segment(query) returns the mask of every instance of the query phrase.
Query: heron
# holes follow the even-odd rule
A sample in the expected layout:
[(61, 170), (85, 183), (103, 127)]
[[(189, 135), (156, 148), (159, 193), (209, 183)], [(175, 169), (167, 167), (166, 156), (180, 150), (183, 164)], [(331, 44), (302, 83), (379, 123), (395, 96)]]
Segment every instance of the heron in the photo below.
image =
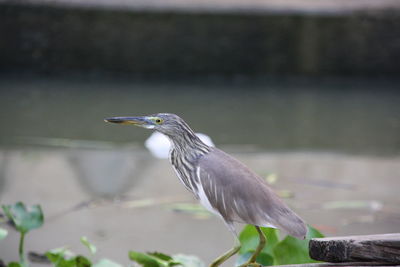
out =
[(133, 125), (157, 131), (167, 136), (172, 144), (169, 155), (169, 160), (176, 174), (181, 182), (207, 210), (221, 218), (234, 237), (234, 246), (211, 263), (209, 267), (216, 267), (220, 265), (239, 251), (241, 246), (235, 227), (234, 222), (253, 225), (259, 236), (259, 243), (251, 257), (241, 266), (260, 266), (256, 261), (257, 257), (266, 245), (266, 237), (260, 227), (270, 227), (282, 229), (288, 234), (301, 239), (305, 238), (307, 231), (306, 223), (280, 199), (262, 178), (238, 160), (219, 149), (205, 145), (184, 120), (177, 115), (169, 113), (158, 113), (146, 116), (109, 117), (103, 120), (113, 123)]

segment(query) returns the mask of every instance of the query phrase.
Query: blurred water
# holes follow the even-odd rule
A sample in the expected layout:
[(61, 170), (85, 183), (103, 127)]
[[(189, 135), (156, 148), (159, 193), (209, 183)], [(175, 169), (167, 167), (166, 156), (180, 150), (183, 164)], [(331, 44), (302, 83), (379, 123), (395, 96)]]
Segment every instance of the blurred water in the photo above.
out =
[(309, 81), (277, 82), (200, 82), (194, 83), (186, 82), (158, 82), (150, 83), (94, 79), (88, 80), (61, 80), (39, 79), (22, 80), (2, 79), (0, 83), (0, 124), (3, 128), (0, 132), (0, 141), (4, 144), (15, 143), (15, 138), (28, 137), (52, 137), (123, 142), (136, 142), (142, 145), (149, 133), (142, 129), (128, 128), (105, 124), (102, 118), (114, 115), (136, 115), (168, 112), (180, 114), (196, 131), (205, 133), (212, 137), (216, 144), (250, 144), (259, 149), (276, 150), (321, 150), (356, 153), (383, 154), (398, 154), (400, 150), (400, 95), (398, 83), (366, 81), (327, 81), (313, 82)]
[[(273, 188), (290, 198), (285, 199), (301, 216), (328, 235), (399, 232), (400, 218), (398, 191), (400, 181), (400, 96), (395, 83), (363, 81), (341, 81), (277, 83), (273, 82), (240, 82), (162, 83), (143, 83), (128, 81), (89, 80), (11, 79), (0, 79), (0, 203), (12, 203), (21, 200), (30, 204), (41, 203), (46, 216), (45, 227), (28, 234), (27, 249), (40, 252), (67, 244), (75, 251), (85, 253), (85, 249), (79, 244), (79, 237), (86, 235), (98, 245), (100, 257), (109, 257), (126, 265), (128, 249), (196, 254), (208, 262), (232, 245), (232, 238), (219, 219), (214, 217), (204, 218), (191, 213), (173, 212), (171, 204), (183, 202), (196, 203), (179, 183), (167, 161), (153, 158), (143, 145), (150, 132), (143, 129), (106, 124), (101, 119), (115, 115), (136, 115), (160, 112), (173, 112), (181, 115), (196, 130), (210, 135), (216, 145), (232, 153), (262, 176), (274, 173), (278, 178)], [(10, 230), (10, 236), (0, 244), (0, 258), (8, 261), (17, 259), (17, 234)]]

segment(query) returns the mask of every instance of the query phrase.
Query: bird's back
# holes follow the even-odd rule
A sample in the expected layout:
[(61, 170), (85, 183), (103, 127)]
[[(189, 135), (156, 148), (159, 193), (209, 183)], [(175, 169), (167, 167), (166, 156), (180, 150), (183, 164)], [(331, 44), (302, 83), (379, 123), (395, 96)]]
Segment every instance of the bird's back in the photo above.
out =
[(296, 214), (282, 201), (278, 197), (266, 183), (266, 182), (240, 162), (231, 156), (216, 148), (212, 148), (210, 152), (198, 159), (195, 172), (196, 180), (200, 183), (197, 195), (201, 197), (201, 193), (207, 197), (208, 204), (228, 222), (236, 221), (260, 226), (275, 227), (282, 229), (291, 235), (300, 238), (304, 238), (307, 231), (304, 221)]

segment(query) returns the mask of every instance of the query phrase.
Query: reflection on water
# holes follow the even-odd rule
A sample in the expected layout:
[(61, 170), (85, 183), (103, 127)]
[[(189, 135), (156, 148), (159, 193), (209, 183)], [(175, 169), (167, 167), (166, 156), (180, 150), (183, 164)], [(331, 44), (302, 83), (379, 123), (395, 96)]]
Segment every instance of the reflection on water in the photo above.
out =
[[(175, 176), (167, 160), (153, 158), (142, 146), (150, 132), (139, 128), (118, 126), (104, 123), (102, 118), (117, 115), (138, 115), (159, 112), (173, 112), (182, 115), (196, 131), (204, 132), (211, 137), (217, 146), (226, 148), (262, 176), (274, 173), (279, 177), (273, 186), (291, 198), (285, 200), (310, 223), (318, 227), (328, 235), (399, 232), (400, 216), (398, 192), (400, 175), (400, 94), (395, 89), (395, 84), (361, 83), (321, 83), (309, 85), (237, 84), (145, 84), (128, 82), (92, 81), (15, 80), (3, 79), (0, 83), (0, 126), (0, 203), (12, 203), (20, 200), (31, 204), (42, 203), (47, 220), (44, 228), (31, 232), (27, 240), (27, 250), (43, 251), (68, 244), (74, 251), (86, 253), (78, 241), (84, 234), (98, 246), (100, 257), (108, 257), (127, 265), (127, 250), (196, 254), (208, 262), (232, 244), (231, 235), (217, 218), (199, 220), (187, 214), (172, 212), (165, 200), (194, 201)], [(0, 257), (7, 261), (16, 260), (17, 236), (12, 230), (6, 242), (0, 242)], [(136, 204), (110, 201), (100, 206), (71, 209), (94, 198), (104, 197), (111, 199), (122, 195)], [(147, 202), (160, 205), (136, 205)]]

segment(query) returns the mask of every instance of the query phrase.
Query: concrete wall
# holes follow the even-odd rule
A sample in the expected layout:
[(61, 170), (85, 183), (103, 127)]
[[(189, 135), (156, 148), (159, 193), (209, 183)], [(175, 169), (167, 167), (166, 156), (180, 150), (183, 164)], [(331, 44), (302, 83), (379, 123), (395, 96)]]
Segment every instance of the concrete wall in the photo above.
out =
[(398, 75), (400, 71), (400, 12), (396, 10), (389, 10), (336, 14), (311, 14), (299, 13), (283, 14), (240, 12), (190, 12), (122, 10), (34, 5), (24, 5), (8, 3), (0, 3), (0, 72), (31, 71), (37, 73), (52, 73), (98, 71), (115, 73), (164, 75), (241, 74), (249, 75), (282, 74), (339, 75)]

